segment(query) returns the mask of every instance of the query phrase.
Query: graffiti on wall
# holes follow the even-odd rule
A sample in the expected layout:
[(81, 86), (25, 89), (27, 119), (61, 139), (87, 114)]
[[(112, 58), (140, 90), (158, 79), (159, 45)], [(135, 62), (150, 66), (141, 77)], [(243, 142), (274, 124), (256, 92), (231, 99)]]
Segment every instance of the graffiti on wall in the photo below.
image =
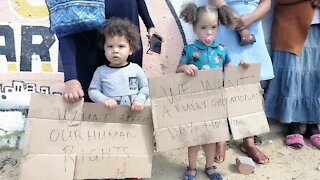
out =
[(44, 0), (6, 0), (0, 7), (4, 15), (0, 17), (0, 63), (1, 67), (0, 72), (62, 72), (62, 67), (58, 62), (58, 44), (56, 38), (49, 27), (48, 16), (48, 12)]

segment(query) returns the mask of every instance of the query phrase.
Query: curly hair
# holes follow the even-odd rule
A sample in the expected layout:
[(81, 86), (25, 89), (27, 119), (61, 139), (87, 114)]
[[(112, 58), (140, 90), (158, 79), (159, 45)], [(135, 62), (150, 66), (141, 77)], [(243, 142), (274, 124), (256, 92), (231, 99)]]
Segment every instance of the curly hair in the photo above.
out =
[(199, 20), (199, 19), (202, 15), (203, 14), (207, 12), (214, 13), (218, 16), (219, 19), (218, 13), (218, 9), (214, 6), (206, 5), (207, 6), (202, 6), (198, 7), (195, 3), (191, 2), (184, 5), (183, 6), (180, 14), (180, 18), (184, 20), (185, 22), (194, 25), (192, 26), (196, 25)]
[(101, 30), (101, 31), (105, 38), (104, 37), (105, 40), (110, 37), (121, 36), (119, 37), (123, 36), (127, 39), (129, 43), (130, 49), (134, 52), (140, 49), (141, 48), (140, 44), (140, 34), (138, 28), (132, 23), (128, 20), (126, 19), (114, 18), (110, 18), (106, 27)]

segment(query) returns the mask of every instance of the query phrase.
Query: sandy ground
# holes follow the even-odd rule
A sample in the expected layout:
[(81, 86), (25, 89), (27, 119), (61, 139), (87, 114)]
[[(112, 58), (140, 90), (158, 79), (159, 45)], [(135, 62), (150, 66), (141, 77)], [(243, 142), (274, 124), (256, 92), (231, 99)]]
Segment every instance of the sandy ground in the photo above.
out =
[[(224, 163), (218, 165), (218, 171), (222, 173), (225, 179), (234, 180), (250, 179), (259, 180), (269, 179), (273, 180), (313, 180), (320, 179), (320, 155), (319, 150), (311, 146), (308, 140), (305, 141), (306, 143), (302, 150), (294, 150), (283, 145), (284, 132), (279, 124), (272, 123), (270, 124), (272, 132), (261, 136), (261, 142), (258, 146), (270, 157), (270, 164), (266, 165), (256, 165), (256, 171), (251, 175), (243, 175), (239, 174), (235, 167), (235, 158), (238, 156), (245, 156), (239, 149), (239, 142), (234, 142), (231, 148), (227, 150), (226, 159)], [(155, 153), (153, 162), (152, 179), (155, 180), (170, 180), (181, 179), (184, 172), (184, 169), (187, 165), (187, 148), (182, 148), (182, 149), (158, 153)], [(0, 180), (17, 180), (19, 175), (19, 165), (21, 157), (21, 151), (0, 152)], [(203, 180), (207, 179), (203, 171), (205, 161), (202, 150), (199, 154), (198, 163), (198, 169), (197, 180)]]

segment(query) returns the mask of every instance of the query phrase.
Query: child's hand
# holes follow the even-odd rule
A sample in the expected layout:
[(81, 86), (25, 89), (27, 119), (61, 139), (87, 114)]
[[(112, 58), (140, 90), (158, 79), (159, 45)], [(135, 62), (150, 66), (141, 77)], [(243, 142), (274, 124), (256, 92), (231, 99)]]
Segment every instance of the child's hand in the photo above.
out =
[(184, 65), (179, 67), (179, 72), (183, 72), (188, 75), (191, 76), (196, 76), (198, 73), (198, 69), (195, 65), (191, 64), (187, 64), (189, 65)]
[(247, 69), (250, 65), (249, 61), (243, 60), (241, 60), (238, 65), (243, 67), (243, 68)]
[(76, 102), (82, 99), (84, 95), (84, 93), (82, 89), (82, 87), (79, 81), (74, 79), (65, 82), (65, 86), (64, 95), (63, 95), (65, 100), (69, 102)]
[(107, 99), (104, 103), (104, 104), (107, 108), (114, 109), (117, 107), (117, 102), (113, 99)]
[(131, 106), (131, 111), (135, 112), (133, 113), (141, 112), (143, 110), (144, 106), (144, 104), (143, 103), (138, 101), (134, 101)]

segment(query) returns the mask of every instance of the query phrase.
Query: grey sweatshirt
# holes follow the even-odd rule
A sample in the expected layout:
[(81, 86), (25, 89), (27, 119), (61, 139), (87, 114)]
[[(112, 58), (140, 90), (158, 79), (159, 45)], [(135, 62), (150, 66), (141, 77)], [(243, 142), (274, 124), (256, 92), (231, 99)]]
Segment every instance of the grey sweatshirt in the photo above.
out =
[(98, 67), (94, 74), (90, 85), (88, 91), (89, 96), (93, 102), (100, 103), (104, 103), (108, 99), (112, 98), (112, 99), (116, 100), (119, 105), (131, 105), (133, 101), (138, 101), (144, 103), (149, 96), (149, 92), (147, 79), (142, 68), (138, 65), (134, 63), (129, 63), (125, 66), (121, 67), (110, 67), (105, 65)]

